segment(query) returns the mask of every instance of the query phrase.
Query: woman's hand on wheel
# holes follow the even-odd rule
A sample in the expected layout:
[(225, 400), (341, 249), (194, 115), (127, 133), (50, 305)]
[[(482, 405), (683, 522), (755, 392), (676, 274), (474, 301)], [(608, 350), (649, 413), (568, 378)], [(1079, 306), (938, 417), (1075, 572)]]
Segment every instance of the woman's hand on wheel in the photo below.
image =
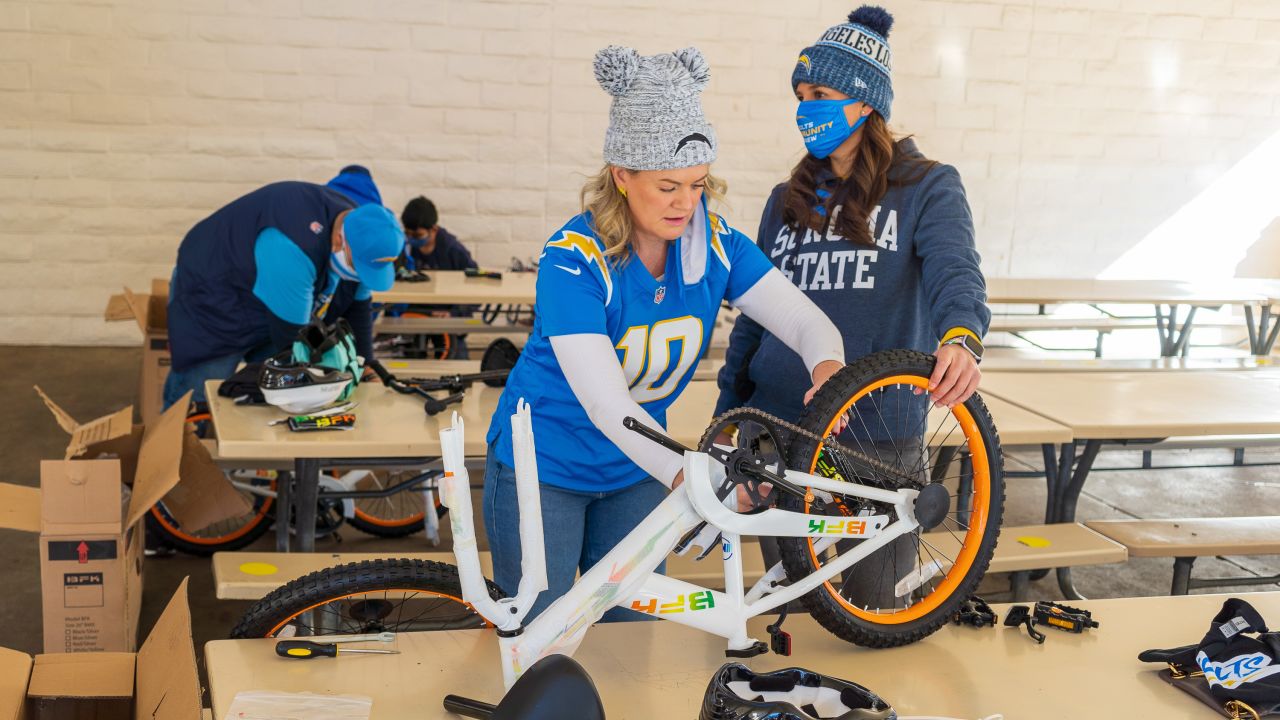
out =
[(829, 360), (819, 363), (814, 369), (812, 374), (813, 386), (805, 393), (804, 402), (806, 405), (811, 401), (813, 397), (826, 381), (833, 375), (845, 366), (841, 363), (833, 360)]
[[(961, 345), (953, 344), (940, 347), (934, 354), (937, 359), (933, 373), (929, 380), (929, 391), (935, 406), (950, 408), (965, 401), (977, 390), (981, 376), (977, 361), (970, 352)], [(924, 391), (917, 388), (914, 393), (918, 395)]]
[[(832, 360), (820, 362), (815, 368), (812, 374), (813, 380), (813, 385), (805, 395), (804, 402), (806, 406), (829, 378), (844, 367), (842, 363)], [(847, 420), (843, 416), (832, 430), (832, 435), (837, 435), (844, 431), (847, 424)]]

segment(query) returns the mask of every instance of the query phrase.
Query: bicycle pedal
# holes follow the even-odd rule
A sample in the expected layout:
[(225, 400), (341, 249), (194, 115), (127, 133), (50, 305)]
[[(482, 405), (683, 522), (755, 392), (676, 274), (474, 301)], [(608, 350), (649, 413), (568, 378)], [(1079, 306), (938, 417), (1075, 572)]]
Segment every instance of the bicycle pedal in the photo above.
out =
[(790, 633), (780, 630), (771, 633), (770, 648), (774, 654), (785, 656), (790, 656), (792, 653), (792, 639)]

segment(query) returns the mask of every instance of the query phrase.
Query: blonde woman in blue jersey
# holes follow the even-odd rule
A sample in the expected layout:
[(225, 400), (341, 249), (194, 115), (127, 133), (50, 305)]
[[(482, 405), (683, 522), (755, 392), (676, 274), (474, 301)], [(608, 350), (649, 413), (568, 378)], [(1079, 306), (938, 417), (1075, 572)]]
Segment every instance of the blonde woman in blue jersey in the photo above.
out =
[[(715, 133), (704, 117), (699, 96), (709, 80), (709, 67), (696, 47), (643, 58), (633, 49), (611, 46), (595, 55), (595, 78), (613, 98), (604, 150), (605, 168), (582, 189), (584, 212), (571, 219), (546, 242), (538, 267), (535, 326), (500, 400), (490, 428), (483, 510), (497, 585), (512, 595), (518, 589), (521, 556), (510, 419), (520, 398), (530, 402), (536, 441), (549, 589), (538, 598), (530, 619), (571, 587), (578, 570), (588, 570), (683, 481), (681, 457), (622, 427), (628, 415), (656, 429), (665, 428), (666, 410), (686, 386), (708, 341), (722, 301), (728, 300), (788, 344), (803, 358), (814, 382), (804, 400), (844, 364), (843, 341), (831, 321), (772, 265), (755, 243), (708, 210), (707, 198), (719, 199), (726, 186), (708, 173), (716, 153)], [(632, 611), (613, 609), (604, 619), (621, 619)]]

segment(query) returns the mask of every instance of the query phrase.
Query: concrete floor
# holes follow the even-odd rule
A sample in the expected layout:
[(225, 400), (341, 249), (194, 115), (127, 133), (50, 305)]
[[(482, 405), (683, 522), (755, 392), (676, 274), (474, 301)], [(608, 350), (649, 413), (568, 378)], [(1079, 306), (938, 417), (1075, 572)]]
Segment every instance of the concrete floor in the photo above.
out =
[[(86, 420), (134, 402), (140, 350), (112, 348), (10, 348), (11, 370), (0, 381), (8, 406), (0, 419), (0, 457), (6, 458), (9, 472), (4, 482), (37, 486), (40, 459), (62, 457), (66, 438), (30, 387), (37, 383), (75, 418)], [(1280, 513), (1280, 466), (1094, 471), (1080, 502), (1078, 516), (1083, 519), (1148, 517), (1221, 516)], [(214, 599), (209, 560), (179, 555), (146, 561), (142, 627), (145, 634), (182, 578), (190, 576), (190, 598), (197, 649), (206, 641), (225, 637), (249, 603)], [(0, 603), (0, 644), (34, 654), (41, 650), (39, 578), (35, 535), (0, 530), (0, 580), (8, 589), (6, 602)], [(1131, 560), (1126, 564), (1076, 570), (1077, 587), (1087, 596), (1099, 598), (1167, 594), (1171, 577), (1171, 560)], [(1044, 482), (1039, 478), (1012, 478), (1008, 482), (1006, 524), (1038, 523), (1043, 516)], [(426, 547), (421, 537), (396, 540), (376, 539), (346, 528), (338, 539), (320, 539), (317, 551), (420, 551)], [(1236, 576), (1280, 574), (1280, 557), (1205, 559), (1197, 564), (1196, 574)], [(1157, 464), (1183, 465), (1231, 462), (1229, 450), (1167, 451), (1156, 456)], [(1097, 468), (1138, 467), (1141, 459), (1137, 452), (1102, 452), (1096, 464)], [(1009, 452), (1006, 465), (1011, 469), (1040, 469), (1039, 449)], [(1045, 599), (1061, 598), (1052, 577), (1033, 584), (1032, 597)], [(1280, 462), (1280, 449), (1248, 451), (1249, 462)], [(984, 587), (995, 600), (1007, 586), (1000, 578), (989, 578)], [(269, 535), (249, 549), (273, 549)]]

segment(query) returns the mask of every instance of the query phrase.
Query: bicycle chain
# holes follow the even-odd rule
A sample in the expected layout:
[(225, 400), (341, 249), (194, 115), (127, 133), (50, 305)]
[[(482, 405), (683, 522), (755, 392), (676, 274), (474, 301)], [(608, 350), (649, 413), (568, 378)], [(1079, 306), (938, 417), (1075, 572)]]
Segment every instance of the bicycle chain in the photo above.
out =
[(733, 420), (741, 416), (764, 421), (809, 439), (817, 441), (820, 445), (841, 454), (845, 454), (879, 472), (898, 483), (906, 482), (910, 486), (918, 485), (917, 481), (900, 470), (836, 441), (833, 436), (823, 437), (800, 426), (766, 412), (753, 408), (741, 407), (729, 411), (713, 419), (709, 427), (714, 427), (726, 421)]

